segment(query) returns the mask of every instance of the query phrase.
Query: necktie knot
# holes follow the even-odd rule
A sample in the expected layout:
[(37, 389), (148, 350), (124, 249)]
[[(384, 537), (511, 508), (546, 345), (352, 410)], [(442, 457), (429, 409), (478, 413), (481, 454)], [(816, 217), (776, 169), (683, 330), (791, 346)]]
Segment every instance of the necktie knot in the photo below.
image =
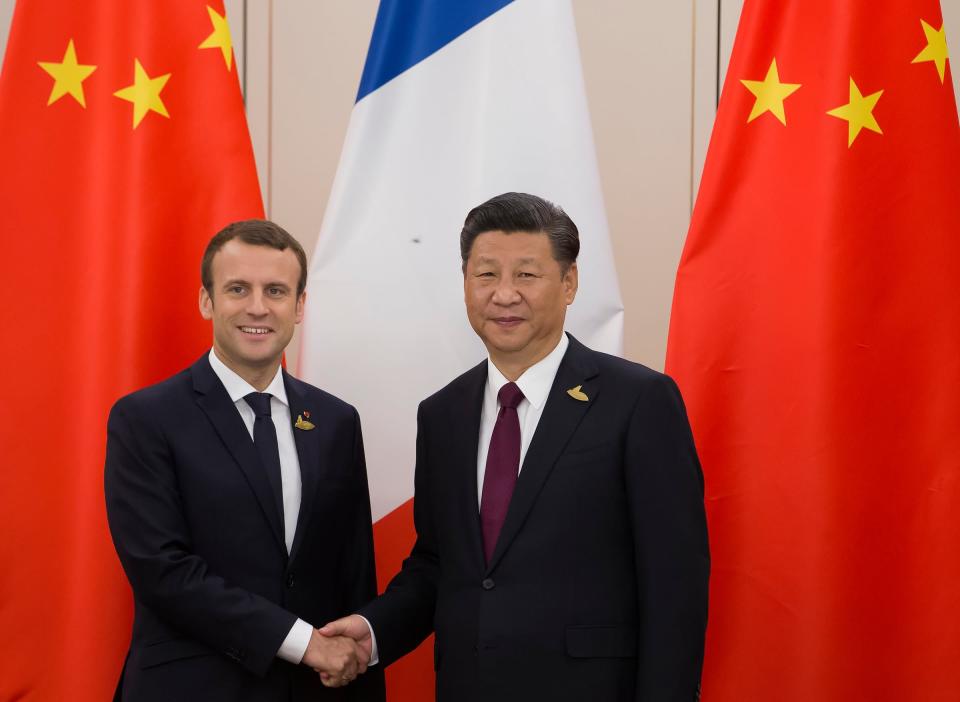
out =
[(271, 417), (271, 405), (270, 401), (272, 397), (270, 393), (262, 393), (256, 392), (245, 395), (244, 399), (254, 412), (256, 417), (263, 417), (267, 418)]
[(510, 382), (501, 387), (498, 393), (498, 397), (501, 407), (512, 409), (516, 409), (520, 403), (525, 398), (519, 387), (514, 382)]

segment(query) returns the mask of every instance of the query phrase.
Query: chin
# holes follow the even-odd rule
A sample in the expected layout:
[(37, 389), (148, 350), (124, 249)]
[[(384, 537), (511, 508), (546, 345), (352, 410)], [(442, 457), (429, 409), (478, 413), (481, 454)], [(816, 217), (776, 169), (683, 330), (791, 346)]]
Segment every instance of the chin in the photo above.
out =
[(500, 339), (487, 339), (487, 345), (501, 353), (514, 353), (523, 350), (527, 344), (527, 340), (522, 340), (510, 339), (506, 340)]
[(278, 358), (279, 354), (272, 352), (261, 351), (257, 353), (246, 354), (243, 359), (246, 364), (253, 366), (266, 366)]

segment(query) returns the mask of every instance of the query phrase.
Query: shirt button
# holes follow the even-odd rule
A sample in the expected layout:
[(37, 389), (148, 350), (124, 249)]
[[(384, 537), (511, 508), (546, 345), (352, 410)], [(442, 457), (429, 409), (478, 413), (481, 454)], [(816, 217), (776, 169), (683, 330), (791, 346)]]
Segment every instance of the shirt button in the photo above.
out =
[(482, 581), (481, 585), (484, 590), (490, 590), (494, 589), (495, 585), (494, 579), (487, 578)]

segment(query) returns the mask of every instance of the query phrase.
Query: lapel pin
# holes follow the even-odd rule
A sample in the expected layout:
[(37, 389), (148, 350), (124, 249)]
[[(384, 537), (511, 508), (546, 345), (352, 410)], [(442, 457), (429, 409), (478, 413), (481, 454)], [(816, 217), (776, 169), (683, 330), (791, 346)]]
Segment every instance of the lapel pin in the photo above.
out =
[[(297, 429), (308, 431), (314, 429), (315, 425), (311, 422), (304, 419), (302, 415), (298, 415), (297, 419), (294, 425)], [(309, 413), (305, 412), (303, 413), (307, 416), (309, 416)]]
[(582, 402), (586, 402), (590, 399), (586, 394), (581, 391), (582, 385), (577, 386), (567, 390), (567, 394), (574, 399)]

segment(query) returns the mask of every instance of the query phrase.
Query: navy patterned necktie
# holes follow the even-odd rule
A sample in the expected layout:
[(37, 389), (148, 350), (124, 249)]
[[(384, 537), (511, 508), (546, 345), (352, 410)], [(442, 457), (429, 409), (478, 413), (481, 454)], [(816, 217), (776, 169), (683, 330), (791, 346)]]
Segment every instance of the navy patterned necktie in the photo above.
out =
[(485, 560), (489, 564), (505, 519), (519, 471), (521, 436), (517, 408), (525, 396), (515, 383), (511, 382), (503, 386), (498, 393), (500, 408), (491, 438), (487, 457), (481, 499), (480, 514)]

